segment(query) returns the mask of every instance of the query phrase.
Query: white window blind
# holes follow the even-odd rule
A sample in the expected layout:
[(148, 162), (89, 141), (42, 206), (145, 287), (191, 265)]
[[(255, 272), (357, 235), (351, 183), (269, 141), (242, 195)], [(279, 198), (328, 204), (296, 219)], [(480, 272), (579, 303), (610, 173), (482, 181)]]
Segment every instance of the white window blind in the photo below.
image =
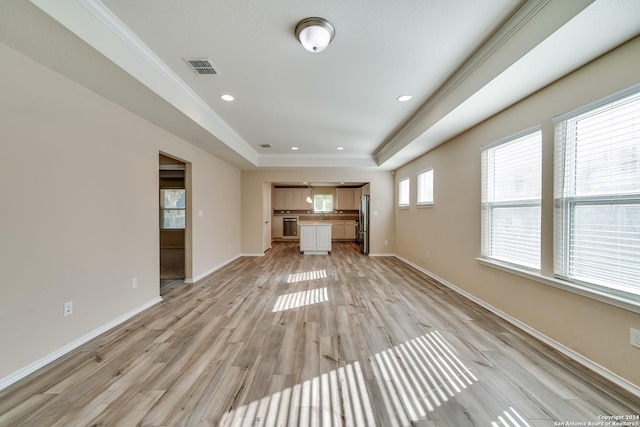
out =
[(640, 294), (640, 92), (608, 100), (602, 105), (556, 119), (555, 186), (555, 239), (554, 266), (556, 275), (571, 281), (595, 285), (610, 290)]
[(409, 199), (410, 183), (409, 178), (405, 178), (399, 182), (398, 197), (398, 206), (403, 207), (409, 206)]
[(537, 270), (540, 270), (541, 179), (541, 131), (537, 129), (485, 148), (482, 152), (482, 256)]
[(417, 205), (424, 205), (433, 204), (433, 169), (429, 169), (417, 175)]

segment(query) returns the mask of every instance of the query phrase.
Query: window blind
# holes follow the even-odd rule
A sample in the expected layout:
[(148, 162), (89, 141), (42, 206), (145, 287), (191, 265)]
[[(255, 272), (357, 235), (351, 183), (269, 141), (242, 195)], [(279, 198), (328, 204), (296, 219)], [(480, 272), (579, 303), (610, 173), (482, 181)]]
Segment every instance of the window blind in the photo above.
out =
[(537, 270), (540, 269), (541, 178), (541, 130), (536, 129), (484, 148), (482, 154), (482, 256)]
[(402, 207), (409, 206), (409, 199), (410, 183), (409, 178), (404, 178), (399, 183), (398, 198), (398, 205)]
[(554, 216), (555, 236), (554, 266), (556, 275), (568, 280), (604, 287), (611, 290), (640, 294), (640, 90), (633, 93), (627, 94), (577, 113), (560, 118), (555, 120), (555, 209)]
[(429, 169), (417, 175), (417, 204), (433, 204), (433, 169)]

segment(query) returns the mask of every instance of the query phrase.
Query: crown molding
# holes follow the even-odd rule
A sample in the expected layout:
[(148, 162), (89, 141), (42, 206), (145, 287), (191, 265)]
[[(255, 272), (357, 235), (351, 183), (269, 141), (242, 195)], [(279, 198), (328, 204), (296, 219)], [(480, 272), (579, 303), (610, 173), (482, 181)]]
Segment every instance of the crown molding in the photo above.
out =
[[(415, 130), (423, 122), (428, 121), (428, 116), (458, 89), (471, 80), (482, 66), (494, 60), (500, 62), (499, 55), (503, 53), (503, 48), (520, 33), (549, 4), (551, 0), (534, 0), (526, 2), (506, 20), (504, 24), (474, 53), (469, 58), (418, 110), (415, 114), (392, 134), (374, 153), (377, 162), (380, 166), (398, 151), (408, 144), (407, 135)], [(474, 87), (466, 89), (472, 93), (463, 94), (467, 98), (505, 70), (501, 69), (485, 78)], [(538, 38), (533, 40), (534, 45), (530, 46), (530, 50), (542, 40)], [(514, 61), (505, 61), (504, 69)], [(518, 52), (520, 57), (528, 52)], [(584, 7), (591, 3), (587, 2)], [(414, 135), (412, 139), (418, 136)]]

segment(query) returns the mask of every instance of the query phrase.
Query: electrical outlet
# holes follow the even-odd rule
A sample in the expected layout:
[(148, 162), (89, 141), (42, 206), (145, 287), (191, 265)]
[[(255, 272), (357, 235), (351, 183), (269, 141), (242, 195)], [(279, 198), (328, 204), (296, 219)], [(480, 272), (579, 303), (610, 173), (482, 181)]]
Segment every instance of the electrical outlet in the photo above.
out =
[(637, 330), (633, 328), (630, 328), (630, 344), (635, 347), (640, 348), (640, 330)]
[(64, 317), (70, 316), (73, 312), (73, 302), (71, 301), (67, 301), (69, 302), (65, 302), (63, 306), (63, 313)]
[(137, 278), (132, 278), (131, 281), (131, 285), (133, 289), (137, 288), (138, 285)]

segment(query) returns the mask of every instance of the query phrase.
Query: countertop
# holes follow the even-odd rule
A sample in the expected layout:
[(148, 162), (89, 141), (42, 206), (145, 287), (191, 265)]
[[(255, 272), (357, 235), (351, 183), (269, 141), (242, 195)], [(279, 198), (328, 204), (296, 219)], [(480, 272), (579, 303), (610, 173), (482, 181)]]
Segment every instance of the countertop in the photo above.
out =
[(357, 220), (359, 216), (351, 214), (327, 214), (323, 217), (319, 214), (314, 215), (299, 215), (299, 221), (329, 221), (352, 220)]
[(319, 221), (298, 221), (298, 225), (303, 225), (322, 226), (332, 226), (332, 223), (327, 221), (321, 221), (323, 220)]

